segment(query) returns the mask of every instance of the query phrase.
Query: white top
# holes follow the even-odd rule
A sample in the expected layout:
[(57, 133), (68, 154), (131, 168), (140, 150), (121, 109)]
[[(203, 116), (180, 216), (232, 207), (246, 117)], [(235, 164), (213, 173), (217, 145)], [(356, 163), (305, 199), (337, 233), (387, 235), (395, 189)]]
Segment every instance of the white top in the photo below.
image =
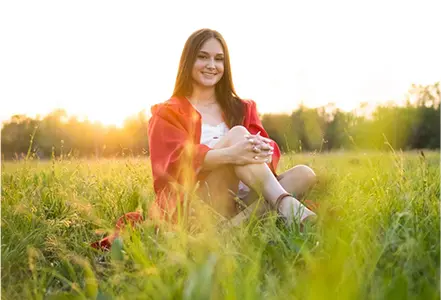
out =
[(201, 136), (200, 143), (208, 146), (212, 148), (222, 137), (226, 135), (226, 134), (229, 130), (225, 122), (223, 122), (217, 125), (213, 125), (202, 123), (201, 132)]
[[(221, 138), (226, 135), (229, 129), (225, 122), (223, 122), (217, 125), (213, 125), (202, 123), (201, 130), (201, 135), (200, 144), (204, 144), (210, 147), (214, 147)], [(239, 183), (238, 197), (242, 199), (249, 193), (250, 189), (241, 181)]]

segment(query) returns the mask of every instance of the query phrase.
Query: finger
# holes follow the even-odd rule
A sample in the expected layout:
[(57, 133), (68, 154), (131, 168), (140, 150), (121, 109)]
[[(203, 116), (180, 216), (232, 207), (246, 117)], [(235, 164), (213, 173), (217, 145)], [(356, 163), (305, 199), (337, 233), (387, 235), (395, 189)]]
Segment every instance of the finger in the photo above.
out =
[(260, 145), (260, 149), (266, 151), (273, 151), (274, 149), (271, 145), (264, 143)]
[(273, 151), (273, 148), (270, 146), (266, 144), (258, 143), (253, 143), (247, 142), (249, 143), (245, 144), (245, 149), (256, 153)]
[(258, 154), (255, 154), (260, 157), (258, 158), (267, 159), (271, 158), (272, 154), (271, 152), (262, 152)]
[(273, 146), (271, 144), (261, 140), (257, 141), (253, 144), (259, 145), (261, 148), (266, 149), (273, 149)]
[(272, 141), (272, 140), (268, 138), (261, 136), (260, 133), (255, 135), (250, 135), (249, 138), (253, 138), (258, 140), (263, 141), (267, 143), (273, 142)]
[(274, 142), (271, 139), (264, 137), (261, 136), (259, 131), (259, 133), (255, 135), (247, 134), (243, 136), (248, 139), (248, 140), (253, 142), (254, 143), (258, 141), (259, 142), (264, 142), (268, 144)]
[(265, 149), (261, 149), (261, 153), (260, 151), (259, 155), (266, 156), (272, 156), (274, 153), (274, 151), (270, 149), (264, 150)]
[(258, 143), (258, 141), (256, 139), (250, 138), (248, 140), (249, 143), (253, 144), (253, 145)]
[(253, 151), (253, 150), (255, 146), (256, 145), (252, 144), (249, 143), (245, 145), (244, 149), (249, 151)]
[(259, 140), (260, 138), (260, 136), (258, 135), (247, 134), (243, 136), (247, 139), (252, 139)]
[(260, 136), (261, 131), (259, 131), (254, 135), (250, 133), (248, 133), (244, 135), (245, 137), (254, 136)]
[(257, 147), (262, 151), (266, 152), (273, 151), (274, 151), (274, 148), (270, 145), (265, 143), (261, 143), (258, 145), (254, 145)]
[(253, 146), (251, 150), (255, 153), (258, 153), (262, 152), (261, 148), (255, 145), (256, 146)]
[(259, 164), (266, 163), (268, 162), (268, 158), (261, 157), (258, 155), (255, 156), (249, 159), (249, 162), (253, 164)]
[(272, 143), (272, 140), (268, 138), (260, 136), (259, 137), (260, 140), (265, 142), (266, 143)]
[(270, 157), (274, 154), (273, 153), (272, 151), (262, 151), (258, 153), (255, 153), (252, 155), (257, 156), (260, 158), (265, 158), (265, 159)]

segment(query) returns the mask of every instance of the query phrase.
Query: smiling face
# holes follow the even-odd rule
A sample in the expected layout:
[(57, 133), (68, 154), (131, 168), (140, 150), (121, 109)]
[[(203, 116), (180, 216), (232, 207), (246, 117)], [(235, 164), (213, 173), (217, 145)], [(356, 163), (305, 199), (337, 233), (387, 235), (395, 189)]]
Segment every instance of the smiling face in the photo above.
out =
[[(235, 91), (232, 78), (228, 47), (224, 39), (220, 33), (212, 29), (204, 28), (192, 33), (187, 40), (182, 51), (174, 89), (172, 96), (177, 97), (191, 97), (195, 92), (204, 97), (211, 94), (216, 96), (216, 100), (220, 105), (225, 116), (227, 125), (231, 127), (238, 125), (243, 125), (243, 120), (245, 112), (243, 103)], [(200, 94), (201, 90), (205, 90), (203, 95)]]
[(221, 44), (218, 40), (214, 38), (210, 38), (203, 44), (200, 50), (197, 54), (195, 62), (192, 69), (192, 76), (194, 84), (195, 84), (201, 87), (214, 87), (219, 81), (222, 77), (224, 73), (224, 53), (223, 48)]

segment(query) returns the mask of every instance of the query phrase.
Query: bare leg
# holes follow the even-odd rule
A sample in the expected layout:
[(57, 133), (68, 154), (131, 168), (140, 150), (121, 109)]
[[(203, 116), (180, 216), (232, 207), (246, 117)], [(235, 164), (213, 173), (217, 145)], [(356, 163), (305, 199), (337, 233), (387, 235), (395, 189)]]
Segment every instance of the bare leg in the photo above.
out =
[[(277, 178), (280, 184), (287, 192), (291, 194), (295, 197), (299, 199), (303, 197), (306, 192), (316, 183), (316, 176), (313, 170), (309, 167), (305, 165), (298, 165), (277, 176)], [(251, 190), (247, 196), (243, 200), (247, 206), (251, 204), (260, 197), (255, 191)]]
[[(281, 186), (289, 193), (300, 199), (316, 182), (316, 175), (312, 169), (305, 165), (298, 165), (280, 174), (277, 178)], [(272, 209), (270, 206), (265, 203), (258, 203), (259, 194), (255, 191), (251, 190), (248, 196), (243, 200), (249, 207), (240, 213), (234, 218), (232, 220), (232, 225), (238, 225), (247, 219), (253, 214), (256, 216), (260, 216)]]
[[(288, 193), (279, 182), (266, 164), (248, 164), (250, 165), (238, 166), (234, 166), (234, 171), (237, 177), (247, 185), (262, 193), (265, 199), (274, 207), (277, 199), (281, 194)], [(295, 219), (301, 221), (307, 217), (314, 214), (293, 197), (286, 197), (282, 202), (280, 206), (279, 212), (287, 218), (288, 222), (291, 222)], [(221, 148), (230, 146), (243, 139), (245, 134), (249, 133), (243, 126), (235, 126), (218, 143), (215, 148)]]
[(288, 193), (292, 194), (296, 197), (301, 198), (316, 182), (316, 175), (313, 170), (309, 167), (305, 165), (297, 165), (281, 174), (278, 177), (279, 182), (282, 186)]
[(210, 172), (203, 182), (199, 190), (199, 196), (206, 202), (212, 206), (212, 208), (225, 217), (231, 217), (237, 214), (238, 212), (235, 201), (233, 200), (229, 190), (233, 191), (235, 193), (238, 187), (239, 181), (232, 166), (227, 165), (218, 168)]

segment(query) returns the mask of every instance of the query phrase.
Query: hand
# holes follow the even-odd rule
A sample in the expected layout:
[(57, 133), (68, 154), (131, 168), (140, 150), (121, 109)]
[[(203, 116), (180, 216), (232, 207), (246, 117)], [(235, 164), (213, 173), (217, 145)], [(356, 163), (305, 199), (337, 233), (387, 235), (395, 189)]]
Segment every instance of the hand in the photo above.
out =
[(271, 146), (262, 144), (255, 139), (244, 136), (243, 140), (242, 140), (231, 146), (226, 149), (231, 160), (231, 163), (237, 165), (268, 163), (270, 161), (272, 153)]
[(259, 131), (256, 135), (253, 135), (249, 134), (245, 136), (253, 145), (253, 151), (263, 156), (267, 156), (268, 157), (268, 161), (266, 162), (271, 162), (272, 160), (272, 156), (274, 148), (271, 145), (272, 140), (261, 136)]

